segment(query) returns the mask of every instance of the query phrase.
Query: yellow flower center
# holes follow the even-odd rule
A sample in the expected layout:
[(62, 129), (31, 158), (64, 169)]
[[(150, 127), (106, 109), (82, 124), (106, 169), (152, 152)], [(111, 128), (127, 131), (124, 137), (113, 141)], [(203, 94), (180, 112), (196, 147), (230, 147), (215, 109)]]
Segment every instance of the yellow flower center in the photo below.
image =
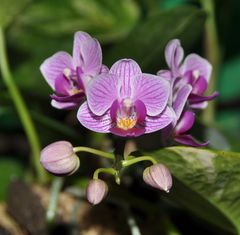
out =
[(116, 123), (117, 127), (124, 130), (128, 130), (134, 127), (137, 123), (137, 117), (136, 113), (135, 108), (131, 99), (129, 98), (125, 98), (121, 103), (120, 108), (117, 113), (117, 118)]
[(69, 95), (74, 95), (80, 93), (82, 90), (74, 88), (72, 89), (71, 89), (69, 93), (71, 94)]
[(128, 130), (132, 128), (136, 125), (137, 121), (136, 117), (119, 117), (121, 118), (117, 118), (117, 127), (124, 130)]

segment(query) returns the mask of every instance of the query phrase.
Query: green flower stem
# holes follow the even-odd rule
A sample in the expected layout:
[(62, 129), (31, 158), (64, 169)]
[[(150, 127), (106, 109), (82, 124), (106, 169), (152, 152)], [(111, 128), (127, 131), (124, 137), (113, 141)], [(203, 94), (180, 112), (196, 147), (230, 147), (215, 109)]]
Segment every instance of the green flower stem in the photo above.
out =
[(51, 189), (49, 202), (47, 211), (46, 216), (47, 222), (52, 223), (54, 220), (56, 213), (58, 201), (59, 194), (63, 185), (64, 181), (64, 178), (59, 177), (55, 177), (52, 183), (52, 185)]
[(120, 184), (120, 179), (118, 173), (118, 171), (112, 168), (99, 168), (94, 172), (93, 179), (97, 179), (99, 178), (99, 174), (102, 173), (110, 174), (115, 176), (115, 180), (117, 184)]
[[(205, 51), (206, 57), (210, 62), (212, 64), (213, 68), (212, 74), (208, 89), (209, 94), (216, 90), (216, 86), (217, 80), (220, 61), (220, 48), (218, 38), (217, 29), (215, 19), (215, 17), (214, 0), (200, 0), (202, 7), (207, 13), (207, 19), (205, 25)], [(213, 123), (214, 122), (215, 114), (215, 103), (216, 102), (213, 101), (209, 102), (208, 107), (204, 110), (203, 117), (203, 122), (209, 125)]]
[(110, 159), (114, 160), (114, 155), (111, 153), (109, 153), (102, 151), (90, 148), (82, 146), (77, 146), (79, 147), (74, 147), (73, 150), (75, 153), (80, 152), (84, 152), (91, 153), (95, 155), (97, 155), (101, 157)]
[(135, 164), (142, 161), (149, 161), (153, 163), (151, 164), (157, 164), (157, 161), (153, 158), (150, 156), (142, 156), (140, 157), (135, 157), (131, 159), (127, 160), (123, 160), (122, 162), (122, 166), (125, 167)]
[(122, 160), (124, 160), (124, 153), (126, 142), (126, 138), (116, 138), (114, 141), (114, 149), (115, 147), (114, 154), (115, 159), (114, 166), (114, 167), (118, 173), (119, 174), (120, 174), (122, 167)]
[(31, 152), (32, 156), (31, 159), (33, 167), (36, 172), (38, 181), (42, 183), (46, 182), (47, 178), (47, 174), (42, 167), (39, 162), (40, 152), (40, 144), (38, 136), (33, 122), (27, 108), (25, 103), (18, 88), (15, 84), (10, 71), (7, 57), (5, 41), (3, 29), (0, 26), (0, 64), (1, 74), (4, 82), (7, 88), (12, 99), (21, 121), (29, 142), (31, 148)]

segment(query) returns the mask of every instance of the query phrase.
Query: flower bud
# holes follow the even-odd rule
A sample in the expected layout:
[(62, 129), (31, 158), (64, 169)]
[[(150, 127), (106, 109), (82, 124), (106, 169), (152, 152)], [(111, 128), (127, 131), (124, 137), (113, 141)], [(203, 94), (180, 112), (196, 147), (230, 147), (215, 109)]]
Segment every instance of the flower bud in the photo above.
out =
[(57, 175), (68, 175), (72, 174), (78, 169), (80, 165), (80, 161), (77, 155), (74, 153), (72, 144), (70, 142), (64, 141), (57, 141), (45, 147), (41, 152), (41, 154), (40, 161), (44, 168), (51, 173)]
[(143, 179), (145, 182), (146, 183), (155, 188), (169, 192), (169, 191), (172, 186), (172, 177), (170, 172), (167, 167), (162, 164), (156, 164), (146, 168), (143, 173)]
[(106, 183), (102, 180), (98, 179), (94, 179), (89, 182), (86, 192), (87, 199), (91, 204), (95, 205), (101, 202), (106, 195), (108, 191), (108, 187)]

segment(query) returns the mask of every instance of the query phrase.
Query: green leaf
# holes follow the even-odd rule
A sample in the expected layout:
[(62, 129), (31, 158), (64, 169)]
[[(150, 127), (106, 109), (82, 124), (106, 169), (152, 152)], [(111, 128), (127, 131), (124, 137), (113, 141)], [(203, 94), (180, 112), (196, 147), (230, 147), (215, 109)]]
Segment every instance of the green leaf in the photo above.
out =
[(18, 161), (4, 157), (1, 156), (0, 161), (0, 182), (0, 201), (4, 200), (6, 198), (6, 194), (7, 188), (11, 180), (11, 179), (15, 178), (19, 177), (18, 178), (23, 176), (23, 167)]
[(224, 231), (228, 231), (236, 234), (240, 234), (240, 189), (239, 185), (240, 179), (240, 154), (231, 152), (221, 151), (215, 151), (186, 147), (171, 147), (151, 153), (158, 161), (168, 166), (174, 177), (173, 188), (169, 196), (170, 199), (181, 204), (187, 209), (199, 217), (219, 227)]
[(107, 0), (84, 0), (78, 1), (80, 0), (72, 0), (73, 6), (78, 13), (83, 17), (88, 24), (86, 30), (94, 35), (99, 39), (105, 41), (112, 41), (122, 37), (129, 33), (135, 25), (139, 17), (139, 11), (138, 7), (134, 1), (130, 0), (120, 0), (122, 1), (114, 0), (111, 1)]
[(187, 45), (188, 47), (192, 45), (201, 33), (206, 16), (205, 12), (193, 7), (182, 7), (171, 10), (156, 12), (152, 14), (143, 22), (138, 25), (129, 35), (126, 39), (116, 45), (105, 56), (105, 63), (110, 65), (119, 58), (133, 58), (140, 64), (143, 70), (155, 71), (160, 69), (160, 65), (164, 65), (164, 49), (168, 41), (174, 38), (179, 38), (182, 42), (183, 46)]
[(0, 0), (0, 25), (1, 27), (5, 27), (18, 15), (30, 1), (31, 0)]

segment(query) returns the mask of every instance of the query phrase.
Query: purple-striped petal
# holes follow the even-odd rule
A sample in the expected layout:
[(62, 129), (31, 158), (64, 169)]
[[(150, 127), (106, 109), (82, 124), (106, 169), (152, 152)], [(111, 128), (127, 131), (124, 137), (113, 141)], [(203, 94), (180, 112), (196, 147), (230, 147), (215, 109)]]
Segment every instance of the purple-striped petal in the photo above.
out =
[(58, 77), (63, 73), (65, 69), (69, 69), (71, 70), (74, 68), (72, 60), (72, 58), (68, 53), (64, 52), (59, 52), (48, 58), (41, 64), (40, 69), (41, 72), (45, 79), (54, 91), (55, 87), (55, 82)]
[(178, 122), (175, 128), (175, 133), (178, 135), (184, 133), (192, 128), (193, 125), (195, 120), (195, 115), (194, 113), (189, 111), (185, 111)]
[(184, 145), (195, 147), (203, 147), (208, 145), (209, 143), (209, 141), (202, 143), (201, 143), (196, 140), (190, 135), (181, 135), (177, 136), (173, 139), (177, 142)]
[(207, 60), (196, 54), (189, 54), (185, 59), (180, 69), (181, 70), (181, 74), (184, 74), (189, 71), (198, 71), (200, 76), (202, 76), (207, 80), (205, 81), (209, 82), (212, 70), (212, 66)]
[(147, 115), (151, 116), (155, 116), (159, 114), (163, 111), (167, 104), (168, 98), (169, 100), (170, 90), (170, 83), (161, 77), (149, 74), (144, 74), (137, 76), (132, 79), (132, 98), (135, 100), (141, 100), (144, 104), (147, 110)]
[(179, 89), (179, 90), (173, 103), (173, 108), (176, 114), (176, 115), (177, 121), (182, 113), (183, 109), (190, 94), (192, 89), (191, 85), (186, 85)]
[(145, 122), (144, 125), (145, 129), (145, 133), (151, 133), (159, 130), (162, 129), (167, 126), (172, 122), (175, 120), (175, 116), (174, 112), (171, 108), (167, 107), (166, 108), (161, 114), (154, 117), (146, 116)]
[(131, 96), (131, 81), (133, 77), (142, 73), (140, 68), (139, 66), (134, 60), (130, 59), (122, 59), (113, 64), (109, 72), (112, 74), (116, 75), (121, 81), (121, 83), (120, 94), (122, 98), (129, 97)]
[(143, 122), (145, 120), (147, 113), (146, 107), (142, 101), (138, 100), (136, 101), (135, 102), (135, 106), (138, 119), (138, 123)]
[(102, 65), (100, 72), (101, 73), (108, 73), (109, 72), (109, 68), (105, 65)]
[(169, 81), (171, 81), (172, 78), (172, 74), (170, 70), (160, 70), (157, 72), (157, 76), (159, 76)]
[(89, 34), (85, 32), (79, 31), (74, 34), (73, 48), (73, 52), (72, 50), (74, 64), (76, 67), (78, 66), (82, 67), (83, 65), (83, 59), (81, 55), (82, 55), (82, 48), (88, 41), (92, 40), (92, 38)]
[(106, 112), (104, 115), (100, 116), (98, 116), (92, 113), (87, 104), (87, 102), (84, 102), (79, 109), (77, 115), (77, 117), (80, 123), (85, 127), (93, 131), (103, 133), (109, 133), (112, 126), (112, 122), (110, 114), (110, 111)]
[(90, 36), (90, 35), (84, 32), (76, 32), (74, 36), (73, 57), (73, 59), (75, 67), (80, 66), (83, 71), (86, 74), (93, 76), (97, 75), (100, 71), (102, 66), (102, 52), (101, 47), (98, 41)]
[(118, 78), (115, 76), (111, 74), (100, 74), (96, 79), (92, 80), (87, 89), (87, 95), (88, 103), (89, 107), (93, 113), (100, 116), (104, 114), (111, 106), (114, 100), (118, 99)]
[(174, 77), (179, 75), (179, 66), (183, 58), (184, 54), (183, 48), (182, 48), (179, 40), (177, 39), (172, 39), (167, 45), (165, 49), (165, 58), (168, 65), (172, 72)]

